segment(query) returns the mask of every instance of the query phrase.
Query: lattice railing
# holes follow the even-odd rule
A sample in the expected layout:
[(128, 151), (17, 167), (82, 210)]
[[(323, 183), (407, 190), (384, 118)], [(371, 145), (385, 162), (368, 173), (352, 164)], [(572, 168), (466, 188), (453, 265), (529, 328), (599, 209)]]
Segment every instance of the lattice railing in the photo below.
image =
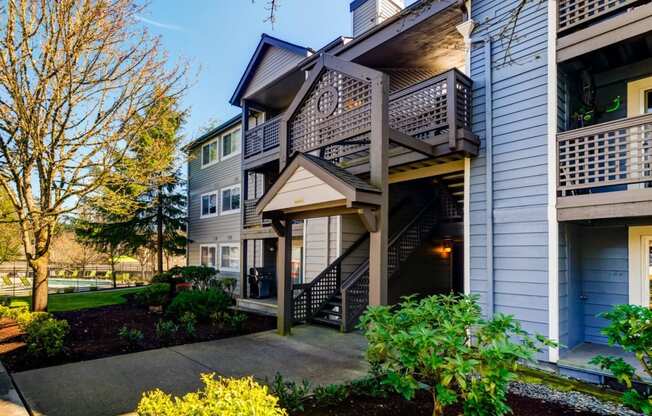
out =
[(251, 199), (243, 201), (244, 215), (244, 222), (243, 224), (244, 228), (258, 227), (265, 226), (271, 224), (271, 220), (263, 220), (262, 215), (256, 215), (256, 205), (260, 199)]
[[(436, 228), (438, 222), (437, 217), (437, 208), (439, 197), (429, 203), (400, 231), (390, 241), (388, 245), (388, 259), (387, 274), (389, 279), (400, 272), (401, 265), (416, 249), (420, 247)], [(369, 289), (369, 261), (367, 260), (352, 273), (342, 285), (342, 307), (343, 311), (342, 322), (342, 330), (346, 332), (352, 329), (360, 316), (368, 305)]]
[(311, 318), (330, 298), (340, 290), (342, 278), (342, 268), (345, 260), (351, 257), (361, 250), (369, 238), (368, 233), (365, 233), (309, 283), (294, 285), (294, 290), (292, 308), (292, 316), (294, 322), (304, 322)]
[(280, 117), (271, 119), (260, 125), (250, 129), (245, 132), (244, 141), (244, 157), (247, 158), (274, 148), (279, 146), (279, 141)]
[[(288, 124), (288, 151), (290, 155), (294, 152), (307, 152), (318, 149), (323, 149), (322, 158), (333, 160), (365, 150), (369, 147), (369, 132), (371, 128), (371, 89), (369, 83), (352, 78), (331, 70), (325, 73)], [(451, 70), (391, 94), (389, 98), (388, 113), (390, 127), (419, 139), (426, 140), (454, 129), (466, 129), (471, 132), (471, 92), (472, 81), (458, 70)]]
[(570, 195), (577, 191), (613, 185), (632, 184), (652, 181), (652, 115), (637, 116), (569, 131), (557, 135), (558, 169), (558, 190), (562, 196)]
[(558, 0), (558, 31), (563, 31), (606, 15), (627, 7), (634, 3), (641, 2), (638, 0)]

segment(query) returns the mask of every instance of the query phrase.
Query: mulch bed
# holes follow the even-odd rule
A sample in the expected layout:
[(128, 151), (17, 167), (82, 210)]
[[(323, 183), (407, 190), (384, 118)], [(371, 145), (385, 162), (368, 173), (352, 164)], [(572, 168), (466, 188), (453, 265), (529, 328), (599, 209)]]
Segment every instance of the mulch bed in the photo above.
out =
[[(130, 300), (124, 304), (66, 312), (52, 313), (56, 318), (67, 320), (70, 326), (70, 332), (66, 339), (64, 350), (60, 356), (47, 360), (37, 360), (27, 355), (20, 330), (14, 321), (7, 319), (0, 319), (0, 360), (10, 372), (15, 372), (55, 365), (99, 358), (181, 344), (214, 340), (274, 329), (277, 321), (270, 317), (247, 313), (248, 318), (239, 332), (219, 325), (197, 323), (195, 335), (191, 337), (180, 328), (176, 336), (170, 343), (162, 344), (156, 336), (155, 326), (164, 316), (151, 312)], [(144, 339), (137, 348), (131, 349), (126, 341), (117, 335), (122, 326), (143, 331)]]
[[(392, 394), (385, 398), (375, 398), (364, 396), (355, 396), (338, 405), (326, 407), (316, 407), (308, 403), (303, 412), (293, 413), (292, 416), (411, 416), (431, 416), (433, 411), (432, 398), (427, 392), (420, 391), (412, 401), (408, 401), (396, 394)], [(573, 409), (553, 403), (509, 394), (508, 403), (513, 411), (512, 416), (595, 416), (599, 414), (591, 412), (579, 412)], [(462, 414), (462, 406), (451, 406), (445, 410), (445, 416), (457, 416)]]

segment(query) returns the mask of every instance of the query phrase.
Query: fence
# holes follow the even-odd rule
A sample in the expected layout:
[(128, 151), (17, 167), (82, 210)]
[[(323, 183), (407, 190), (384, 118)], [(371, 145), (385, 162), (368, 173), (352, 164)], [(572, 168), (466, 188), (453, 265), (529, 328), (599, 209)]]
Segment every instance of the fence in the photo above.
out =
[[(49, 268), (48, 289), (49, 293), (65, 293), (114, 288), (110, 265), (88, 265), (83, 267), (67, 264), (51, 264)], [(18, 262), (11, 264), (0, 264), (0, 295), (9, 296), (27, 296), (32, 294), (33, 271), (23, 262)], [(127, 263), (120, 263), (115, 267), (116, 287), (123, 287), (138, 286), (148, 284), (155, 272), (149, 268), (145, 269), (141, 268), (139, 264)]]

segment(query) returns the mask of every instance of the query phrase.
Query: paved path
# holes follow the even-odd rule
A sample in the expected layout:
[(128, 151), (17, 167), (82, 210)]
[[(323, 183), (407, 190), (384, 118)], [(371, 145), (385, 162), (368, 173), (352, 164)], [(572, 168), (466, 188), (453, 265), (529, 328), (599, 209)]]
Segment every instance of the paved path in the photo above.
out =
[(359, 334), (342, 334), (334, 330), (310, 326), (293, 327), (293, 336), (281, 338), (272, 331), (233, 338), (148, 351), (28, 371), (14, 374), (14, 380), (30, 408), (36, 415), (59, 416), (112, 416), (128, 413), (134, 410), (143, 392), (156, 388), (178, 396), (200, 388), (199, 374), (213, 372), (228, 376), (253, 375), (259, 379), (272, 378), (278, 370), (287, 379), (298, 381), (308, 379), (315, 385), (328, 384), (349, 381), (363, 376), (368, 371), (362, 355), (367, 341)]

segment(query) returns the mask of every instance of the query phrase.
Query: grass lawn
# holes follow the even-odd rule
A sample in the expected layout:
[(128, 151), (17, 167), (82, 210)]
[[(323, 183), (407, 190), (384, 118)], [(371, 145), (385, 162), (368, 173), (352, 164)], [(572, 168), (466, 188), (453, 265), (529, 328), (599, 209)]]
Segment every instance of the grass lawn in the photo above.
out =
[[(110, 290), (65, 294), (50, 294), (48, 302), (48, 311), (53, 312), (60, 312), (105, 306), (124, 303), (126, 300), (123, 295), (137, 292), (144, 289), (144, 287)], [(31, 297), (27, 296), (25, 297), (16, 297), (11, 300), (11, 307), (25, 306), (29, 306), (31, 301)]]

